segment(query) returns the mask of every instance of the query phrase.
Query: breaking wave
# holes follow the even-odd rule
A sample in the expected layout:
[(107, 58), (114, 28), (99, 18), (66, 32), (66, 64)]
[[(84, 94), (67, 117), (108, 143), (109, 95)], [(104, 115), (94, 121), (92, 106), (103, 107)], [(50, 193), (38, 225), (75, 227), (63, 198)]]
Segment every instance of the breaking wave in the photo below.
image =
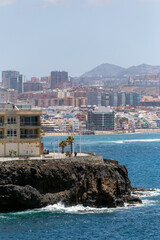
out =
[(105, 142), (108, 143), (119, 143), (117, 144), (129, 143), (144, 142), (160, 142), (160, 139), (137, 139), (135, 140), (123, 140), (109, 141)]
[(142, 202), (142, 204), (132, 204), (132, 205), (125, 203), (125, 206), (123, 207), (111, 208), (102, 208), (86, 207), (82, 206), (84, 205), (79, 205), (67, 207), (62, 203), (60, 201), (59, 203), (38, 209), (29, 210), (25, 211), (2, 214), (0, 214), (0, 219), (4, 218), (17, 217), (23, 215), (39, 214), (52, 213), (76, 214), (97, 214), (108, 213), (112, 213), (120, 211), (124, 211), (132, 208), (136, 208), (143, 207), (152, 206), (158, 204), (159, 201), (156, 199), (149, 199), (160, 195), (160, 189), (154, 189), (156, 190), (142, 191), (138, 191), (131, 195), (135, 195), (141, 198)]
[(97, 143), (102, 145), (111, 144), (125, 144), (136, 143), (140, 142), (147, 143), (156, 142), (160, 142), (160, 139), (128, 139), (124, 140), (120, 140), (110, 141), (106, 140), (94, 142), (90, 142), (88, 141), (87, 143), (87, 141), (83, 144), (91, 145), (95, 145), (93, 144), (97, 145)]
[(135, 191), (134, 194), (131, 195), (135, 195), (141, 198), (142, 198), (143, 201), (143, 197), (144, 198), (148, 197), (146, 198), (158, 196), (160, 195), (160, 189), (156, 189), (152, 190), (153, 189), (146, 191)]

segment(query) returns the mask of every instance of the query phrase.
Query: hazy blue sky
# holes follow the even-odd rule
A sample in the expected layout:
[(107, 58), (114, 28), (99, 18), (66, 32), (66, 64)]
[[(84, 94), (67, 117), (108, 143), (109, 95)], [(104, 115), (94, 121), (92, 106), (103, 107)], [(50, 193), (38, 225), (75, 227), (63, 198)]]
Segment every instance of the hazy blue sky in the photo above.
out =
[(125, 67), (146, 63), (156, 65), (160, 65), (160, 0), (0, 0), (0, 71), (10, 69), (18, 70), (29, 78), (32, 76), (42, 76), (49, 75), (51, 70), (67, 70), (71, 76), (78, 76), (100, 64), (105, 63), (110, 63), (119, 65)]

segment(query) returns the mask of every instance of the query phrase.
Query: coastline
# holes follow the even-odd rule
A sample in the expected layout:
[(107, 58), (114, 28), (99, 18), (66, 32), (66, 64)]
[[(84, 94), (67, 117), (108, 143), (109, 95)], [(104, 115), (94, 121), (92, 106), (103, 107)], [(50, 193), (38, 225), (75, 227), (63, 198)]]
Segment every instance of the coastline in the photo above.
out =
[(139, 197), (131, 195), (132, 189), (131, 182), (128, 176), (128, 172), (126, 167), (118, 163), (118, 161), (110, 159), (105, 159), (101, 156), (94, 155), (96, 156), (83, 156), (61, 159), (54, 159), (34, 161), (25, 161), (25, 159), (18, 161), (2, 162), (0, 164), (1, 179), (0, 180), (0, 212), (24, 211), (28, 209), (32, 209), (46, 207), (50, 205), (58, 204), (60, 202), (66, 206), (71, 206), (80, 205), (97, 208), (108, 208), (125, 207), (125, 204), (138, 204), (142, 203)]
[[(121, 134), (139, 133), (145, 133), (160, 132), (160, 129), (135, 129), (135, 131), (134, 132), (126, 130), (121, 130), (115, 131), (117, 130), (111, 131), (94, 131), (94, 135), (106, 135)], [(50, 133), (44, 133), (43, 135), (44, 137), (53, 136), (67, 136), (74, 135), (72, 136), (80, 135), (79, 133), (75, 132), (59, 132), (61, 133), (57, 132), (54, 132)], [(86, 135), (88, 134), (83, 134)]]

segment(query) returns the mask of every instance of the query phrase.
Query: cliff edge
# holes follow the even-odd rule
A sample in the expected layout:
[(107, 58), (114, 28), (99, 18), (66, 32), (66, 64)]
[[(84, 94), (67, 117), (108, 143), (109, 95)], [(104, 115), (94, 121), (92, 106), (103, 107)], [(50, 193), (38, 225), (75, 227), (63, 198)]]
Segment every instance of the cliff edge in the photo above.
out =
[(139, 198), (131, 196), (131, 192), (132, 188), (128, 176), (127, 167), (119, 165), (117, 161), (112, 160), (98, 159), (98, 155), (97, 157), (92, 157), (87, 162), (87, 159), (81, 159), (77, 158), (60, 160), (50, 160), (28, 161), (18, 161), (4, 162), (0, 163), (0, 212), (17, 211), (43, 207), (61, 202), (68, 206), (79, 204), (86, 206), (103, 207), (111, 207), (124, 206), (124, 202), (133, 203), (140, 203), (141, 201)]

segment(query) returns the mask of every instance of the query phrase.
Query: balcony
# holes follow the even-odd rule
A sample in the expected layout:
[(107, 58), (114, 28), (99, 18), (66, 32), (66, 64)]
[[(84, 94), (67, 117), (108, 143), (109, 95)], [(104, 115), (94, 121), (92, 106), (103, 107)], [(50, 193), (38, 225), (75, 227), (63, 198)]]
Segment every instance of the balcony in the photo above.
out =
[(40, 138), (40, 135), (38, 134), (21, 134), (20, 137), (20, 139), (36, 139)]
[(20, 125), (21, 127), (25, 126), (24, 127), (30, 126), (33, 127), (31, 126), (35, 127), (35, 126), (39, 127), (40, 125), (40, 123), (38, 122), (21, 122)]
[(20, 126), (32, 126), (30, 127), (35, 126), (40, 126), (40, 117), (36, 116), (23, 116), (25, 117), (21, 117), (20, 120)]

